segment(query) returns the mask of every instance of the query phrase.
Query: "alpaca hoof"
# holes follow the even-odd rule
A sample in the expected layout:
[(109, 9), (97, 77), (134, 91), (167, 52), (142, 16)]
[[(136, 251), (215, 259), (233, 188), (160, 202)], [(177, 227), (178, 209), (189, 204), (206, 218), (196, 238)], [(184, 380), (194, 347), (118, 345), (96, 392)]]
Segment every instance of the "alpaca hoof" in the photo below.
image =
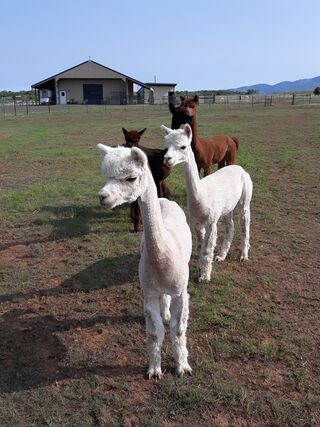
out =
[(210, 280), (210, 275), (201, 275), (198, 280), (200, 282), (209, 282)]
[(162, 379), (162, 373), (161, 368), (149, 368), (147, 372), (148, 379), (153, 379), (151, 378), (160, 379), (158, 380)]
[(184, 364), (186, 365), (181, 366), (181, 364), (176, 370), (176, 374), (177, 372), (178, 377), (182, 377), (185, 374), (192, 376), (192, 369), (188, 363)]
[(142, 231), (143, 231), (143, 229), (142, 225), (138, 224), (140, 225), (131, 224), (133, 225), (130, 228), (130, 232), (133, 233), (138, 233)]
[(225, 260), (225, 257), (220, 256), (216, 256), (215, 259), (216, 262), (219, 263)]
[(167, 326), (170, 322), (171, 317), (170, 313), (163, 313), (163, 321)]
[(240, 262), (243, 262), (248, 261), (248, 256), (241, 255), (240, 260)]

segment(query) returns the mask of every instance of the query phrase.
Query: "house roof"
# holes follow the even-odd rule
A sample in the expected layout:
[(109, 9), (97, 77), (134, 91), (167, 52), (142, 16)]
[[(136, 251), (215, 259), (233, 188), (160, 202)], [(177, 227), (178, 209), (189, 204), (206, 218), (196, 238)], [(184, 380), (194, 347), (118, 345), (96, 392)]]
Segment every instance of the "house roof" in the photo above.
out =
[(149, 89), (149, 85), (145, 83), (139, 81), (135, 79), (117, 71), (103, 65), (91, 60), (87, 60), (77, 65), (62, 71), (58, 73), (39, 82), (32, 85), (31, 88), (35, 88), (42, 85), (47, 82), (56, 78), (60, 75), (65, 73), (76, 68), (89, 62), (93, 63), (110, 71), (114, 72), (138, 85), (146, 88)]
[(150, 86), (175, 86), (178, 84), (176, 83), (164, 83), (150, 82), (146, 82), (145, 85)]

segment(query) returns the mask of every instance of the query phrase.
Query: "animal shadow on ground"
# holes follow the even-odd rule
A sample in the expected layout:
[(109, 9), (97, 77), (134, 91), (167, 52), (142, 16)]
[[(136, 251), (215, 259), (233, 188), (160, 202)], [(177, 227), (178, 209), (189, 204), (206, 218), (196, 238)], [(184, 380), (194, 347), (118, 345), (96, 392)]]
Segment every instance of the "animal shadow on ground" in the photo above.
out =
[(0, 336), (0, 359), (1, 363), (0, 378), (0, 393), (5, 392), (7, 393), (36, 388), (42, 385), (48, 385), (60, 380), (84, 377), (89, 374), (105, 375), (112, 377), (127, 375), (143, 374), (143, 368), (132, 365), (121, 366), (116, 363), (95, 366), (75, 367), (65, 366), (68, 350), (59, 339), (58, 333), (79, 329), (92, 328), (97, 324), (102, 325), (119, 325), (124, 324), (143, 323), (143, 318), (139, 316), (106, 316), (102, 315), (83, 319), (70, 319), (59, 321), (53, 315), (37, 316), (33, 310), (13, 309), (2, 316)]
[[(2, 369), (0, 371), (0, 392), (13, 392), (33, 388), (65, 379), (78, 378), (91, 373), (112, 376), (143, 374), (143, 370), (139, 367), (133, 365), (119, 366), (115, 363), (97, 366), (75, 367), (65, 367), (68, 350), (59, 339), (58, 333), (79, 328), (91, 328), (97, 325), (129, 325), (133, 323), (143, 324), (143, 317), (126, 315), (120, 316), (113, 316), (99, 315), (82, 319), (72, 318), (58, 320), (52, 314), (41, 316), (36, 310), (19, 308), (8, 311), (0, 318), (0, 360)], [(123, 256), (121, 257), (104, 259), (89, 266), (85, 269), (64, 281), (59, 287), (46, 290), (39, 290), (24, 294), (5, 295), (0, 297), (0, 301), (15, 301), (18, 296), (20, 301), (37, 296), (45, 297), (58, 295), (68, 292), (88, 292), (95, 289), (106, 289), (133, 281), (132, 272), (137, 270), (138, 256)]]
[(61, 285), (62, 292), (69, 291), (69, 292), (80, 291), (88, 291), (96, 289), (103, 289), (116, 286), (119, 286), (125, 283), (131, 282), (137, 279), (139, 256), (137, 255), (123, 255), (125, 256), (112, 257), (106, 258), (92, 264), (85, 269), (66, 280)]
[(50, 218), (44, 220), (40, 219), (34, 222), (35, 225), (44, 225), (48, 224), (52, 226), (52, 230), (47, 240), (60, 240), (84, 236), (90, 233), (92, 224), (99, 222), (104, 222), (112, 220), (115, 216), (113, 212), (102, 208), (97, 204), (97, 206), (90, 206), (72, 205), (55, 207), (45, 206), (40, 210), (45, 214), (49, 214)]
[[(67, 239), (85, 236), (91, 233), (92, 224), (107, 222), (111, 224), (118, 221), (119, 215), (119, 210), (124, 209), (120, 206), (116, 211), (107, 210), (100, 208), (97, 203), (97, 206), (86, 206), (72, 205), (55, 207), (49, 206), (42, 207), (40, 211), (40, 215), (44, 214), (44, 218), (41, 217), (34, 220), (32, 225), (37, 226), (44, 226), (48, 225), (52, 227), (50, 234), (46, 236), (40, 236), (36, 238), (24, 239), (19, 239), (9, 242), (0, 244), (0, 250), (4, 250), (19, 245), (27, 245)], [(46, 219), (46, 213), (48, 216)]]
[(125, 255), (123, 256), (105, 258), (90, 265), (83, 270), (68, 278), (57, 287), (46, 289), (39, 289), (28, 292), (18, 292), (4, 295), (0, 295), (0, 303), (8, 301), (13, 302), (29, 299), (35, 297), (48, 297), (71, 292), (89, 292), (98, 289), (107, 289), (113, 287), (122, 285), (136, 280), (138, 269), (139, 255)]

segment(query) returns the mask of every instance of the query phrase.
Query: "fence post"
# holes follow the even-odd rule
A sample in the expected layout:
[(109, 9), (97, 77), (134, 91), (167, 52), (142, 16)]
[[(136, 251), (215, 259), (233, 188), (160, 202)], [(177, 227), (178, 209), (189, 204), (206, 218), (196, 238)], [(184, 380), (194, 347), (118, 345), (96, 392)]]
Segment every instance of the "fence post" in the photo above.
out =
[(26, 100), (26, 112), (28, 116), (28, 103)]
[(16, 116), (17, 115), (16, 108), (16, 102), (14, 99), (14, 115)]
[(292, 97), (292, 103), (290, 104), (294, 105), (295, 103), (295, 95), (293, 92)]

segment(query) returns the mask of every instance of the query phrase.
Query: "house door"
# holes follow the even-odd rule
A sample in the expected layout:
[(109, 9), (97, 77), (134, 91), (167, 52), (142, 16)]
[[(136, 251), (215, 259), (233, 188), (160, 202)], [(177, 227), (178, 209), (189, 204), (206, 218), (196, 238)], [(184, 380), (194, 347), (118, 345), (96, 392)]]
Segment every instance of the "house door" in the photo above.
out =
[(103, 85), (101, 84), (83, 84), (83, 98), (85, 103), (88, 104), (101, 104), (103, 99)]
[(67, 104), (67, 96), (66, 91), (63, 90), (59, 92), (60, 98), (60, 104), (65, 105), (63, 104)]

